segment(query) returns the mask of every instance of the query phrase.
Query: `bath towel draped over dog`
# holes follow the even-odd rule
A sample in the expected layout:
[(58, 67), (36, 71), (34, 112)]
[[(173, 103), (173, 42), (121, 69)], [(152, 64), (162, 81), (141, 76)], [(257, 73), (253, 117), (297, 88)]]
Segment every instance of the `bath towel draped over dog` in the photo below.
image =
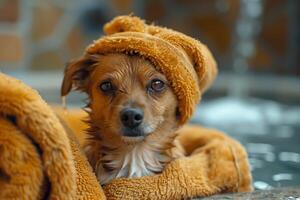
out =
[[(200, 196), (205, 196), (224, 192), (251, 191), (251, 178), (246, 153), (243, 147), (237, 142), (225, 135), (216, 131), (198, 127), (185, 127), (179, 130), (178, 140), (182, 142), (183, 146), (191, 156), (173, 161), (167, 165), (161, 174), (132, 179), (116, 179), (104, 187), (105, 196), (86, 158), (82, 153), (77, 142), (77, 136), (82, 137), (82, 130), (78, 130), (78, 121), (82, 115), (78, 111), (74, 112), (70, 111), (68, 116), (64, 115), (62, 111), (59, 112), (64, 121), (63, 123), (57, 118), (53, 111), (41, 98), (38, 93), (20, 81), (0, 73), (0, 199), (60, 199), (64, 200), (71, 199), (137, 199), (179, 199)], [(66, 122), (70, 130), (61, 124)], [(75, 130), (75, 136), (71, 130)]]

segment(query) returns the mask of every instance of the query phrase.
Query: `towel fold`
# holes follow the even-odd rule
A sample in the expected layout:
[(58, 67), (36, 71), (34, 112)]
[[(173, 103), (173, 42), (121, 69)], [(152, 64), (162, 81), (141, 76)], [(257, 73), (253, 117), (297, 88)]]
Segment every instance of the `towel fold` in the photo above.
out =
[(238, 142), (215, 130), (192, 126), (186, 126), (179, 130), (178, 140), (189, 156), (177, 159), (168, 164), (161, 174), (131, 179), (117, 179), (106, 185), (103, 191), (79, 146), (75, 130), (80, 129), (84, 126), (78, 126), (78, 121), (83, 117), (82, 112), (71, 112), (67, 115), (60, 111), (58, 119), (53, 110), (42, 100), (38, 93), (18, 80), (0, 73), (0, 199), (22, 199), (26, 200), (43, 199), (60, 199), (64, 200), (73, 199), (91, 200), (116, 199), (184, 199), (191, 197), (204, 196), (227, 192), (238, 192), (251, 191), (251, 178), (246, 151)]
[(103, 192), (94, 175), (74, 136), (71, 131), (66, 130), (51, 108), (44, 102), (37, 92), (24, 84), (20, 81), (0, 73), (0, 192), (0, 199), (85, 199), (105, 199)]

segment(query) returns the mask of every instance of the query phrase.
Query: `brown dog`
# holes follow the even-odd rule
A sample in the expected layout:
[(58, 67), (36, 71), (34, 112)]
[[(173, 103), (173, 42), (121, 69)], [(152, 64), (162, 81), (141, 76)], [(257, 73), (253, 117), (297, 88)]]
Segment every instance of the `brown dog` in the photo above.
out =
[[(105, 184), (115, 178), (126, 177), (139, 177), (156, 173), (161, 172), (163, 168), (175, 155), (171, 152), (176, 134), (177, 123), (178, 124), (176, 115), (177, 109), (177, 102), (176, 97), (173, 93), (165, 76), (157, 71), (153, 65), (147, 60), (139, 56), (131, 56), (124, 54), (109, 54), (90, 57), (85, 57), (71, 63), (66, 71), (65, 80), (70, 80), (75, 79), (78, 84), (77, 86), (87, 92), (90, 102), (88, 103), (90, 119), (89, 137), (85, 148), (88, 158), (101, 184)], [(177, 151), (176, 156), (184, 153)]]

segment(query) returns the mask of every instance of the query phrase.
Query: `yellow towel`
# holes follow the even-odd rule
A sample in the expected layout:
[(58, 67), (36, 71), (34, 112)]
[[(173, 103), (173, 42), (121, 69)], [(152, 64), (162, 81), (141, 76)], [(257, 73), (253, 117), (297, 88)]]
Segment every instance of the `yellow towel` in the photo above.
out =
[(179, 130), (178, 140), (182, 143), (183, 147), (190, 156), (172, 161), (161, 174), (131, 179), (116, 179), (104, 187), (105, 197), (102, 189), (80, 149), (78, 143), (72, 130), (81, 130), (74, 132), (79, 133), (85, 127), (84, 123), (78, 126), (78, 122), (85, 116), (82, 111), (71, 111), (66, 114), (58, 110), (61, 122), (50, 108), (41, 98), (38, 93), (21, 82), (15, 79), (0, 73), (0, 199), (67, 199), (133, 199), (179, 199), (191, 197), (204, 196), (226, 192), (251, 191), (251, 176), (248, 164), (247, 155), (244, 149), (239, 143), (218, 131), (199, 127), (187, 126)]
[(43, 101), (36, 91), (27, 86), (20, 81), (0, 73), (0, 199), (59, 199), (63, 200), (74, 199), (105, 199), (103, 192), (96, 179), (84, 155), (82, 154), (78, 144), (72, 132), (65, 129), (50, 107)]

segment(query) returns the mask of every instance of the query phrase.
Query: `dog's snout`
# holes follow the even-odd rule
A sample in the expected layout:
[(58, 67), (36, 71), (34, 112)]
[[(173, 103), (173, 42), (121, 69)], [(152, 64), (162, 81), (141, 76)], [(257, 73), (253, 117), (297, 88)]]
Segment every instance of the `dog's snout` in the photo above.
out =
[(126, 108), (121, 111), (121, 120), (124, 126), (130, 128), (134, 128), (138, 126), (142, 123), (144, 115), (142, 110), (137, 108)]

